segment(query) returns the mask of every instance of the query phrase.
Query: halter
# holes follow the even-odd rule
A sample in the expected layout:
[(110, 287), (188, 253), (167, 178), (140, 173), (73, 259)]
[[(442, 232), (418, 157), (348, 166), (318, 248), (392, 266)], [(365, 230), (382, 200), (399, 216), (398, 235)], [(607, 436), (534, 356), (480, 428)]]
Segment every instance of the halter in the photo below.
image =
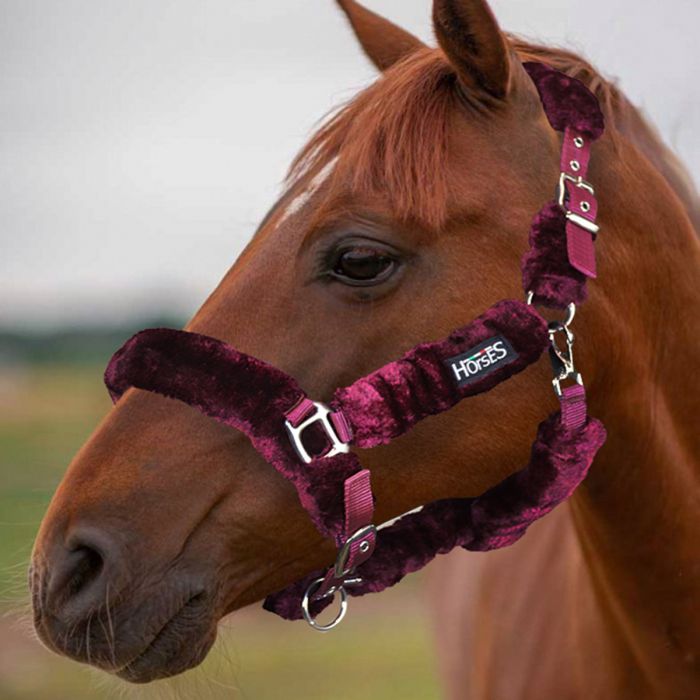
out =
[[(586, 181), (591, 145), (605, 130), (597, 99), (583, 84), (540, 63), (525, 63), (553, 128), (564, 133), (557, 199), (544, 205), (533, 221), (521, 271), (527, 301), (503, 300), (442, 341), (419, 344), (401, 358), (334, 392), (328, 405), (311, 400), (291, 376), (212, 337), (170, 329), (150, 329), (134, 335), (111, 359), (104, 378), (114, 402), (131, 386), (183, 401), (220, 422), (245, 433), (261, 456), (294, 485), (303, 506), (321, 534), (334, 540), (338, 550), (335, 564), (326, 571), (317, 571), (266, 599), (263, 607), (287, 619), (305, 619), (315, 629), (326, 632), (344, 619), (348, 597), (381, 591), (457, 546), (480, 552), (506, 546), (521, 538), (528, 526), (570, 496), (584, 478), (606, 435), (601, 422), (587, 415), (585, 389), (574, 364), (572, 323), (577, 305), (586, 299), (586, 279), (596, 277), (595, 252), (597, 204), (593, 186)], [(466, 397), (485, 392), (537, 361), (548, 348), (560, 408), (539, 425), (528, 465), (478, 497), (437, 500), (378, 527), (373, 524), (374, 504), (369, 473), (349, 447), (369, 448), (388, 443), (426, 417), (446, 411)], [(315, 618), (338, 594), (341, 607), (332, 622), (323, 626)], [(535, 306), (567, 310), (563, 321), (546, 322)]]

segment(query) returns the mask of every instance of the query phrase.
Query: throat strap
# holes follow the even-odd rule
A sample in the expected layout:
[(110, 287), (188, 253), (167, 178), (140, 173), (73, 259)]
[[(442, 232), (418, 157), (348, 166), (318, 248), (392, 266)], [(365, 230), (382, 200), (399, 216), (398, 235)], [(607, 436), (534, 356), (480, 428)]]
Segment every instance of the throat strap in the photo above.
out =
[[(586, 416), (578, 426), (579, 418), (571, 425), (563, 408), (539, 425), (528, 465), (477, 498), (440, 500), (427, 505), (418, 512), (404, 516), (388, 528), (380, 530), (373, 556), (365, 562), (360, 570), (361, 582), (348, 588), (348, 594), (355, 596), (378, 592), (396, 584), (406, 575), (425, 567), (436, 555), (446, 553), (459, 546), (470, 551), (486, 551), (511, 545), (523, 536), (529, 526), (569, 497), (585, 477), (598, 450), (605, 441), (605, 430), (600, 421)], [(302, 619), (301, 602), (305, 593), (315, 580), (325, 575), (318, 571), (267, 599), (263, 607), (287, 619)], [(311, 614), (316, 615), (332, 602), (329, 597), (312, 601)]]

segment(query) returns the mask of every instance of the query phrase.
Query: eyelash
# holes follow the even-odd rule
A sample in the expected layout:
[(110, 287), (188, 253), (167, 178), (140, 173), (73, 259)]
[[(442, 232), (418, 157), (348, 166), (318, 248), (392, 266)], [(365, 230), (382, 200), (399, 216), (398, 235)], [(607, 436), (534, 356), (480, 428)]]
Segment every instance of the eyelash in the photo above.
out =
[[(351, 245), (332, 246), (321, 254), (320, 276), (326, 283), (337, 283), (348, 287), (363, 288), (377, 287), (390, 279), (396, 272), (400, 262), (397, 254), (381, 245), (371, 244), (363, 240)], [(386, 275), (379, 274), (375, 277), (370, 277), (363, 279), (354, 277), (350, 274), (343, 274), (339, 271), (344, 255), (363, 249), (369, 252), (376, 252), (377, 256), (390, 261), (386, 271)]]
[(333, 271), (338, 261), (344, 253), (350, 252), (356, 248), (365, 248), (376, 247), (385, 256), (390, 258), (398, 265), (400, 261), (398, 254), (387, 246), (377, 241), (370, 239), (358, 239), (350, 241), (345, 240), (340, 243), (333, 242), (322, 248), (318, 253), (315, 266), (319, 276), (329, 276)]

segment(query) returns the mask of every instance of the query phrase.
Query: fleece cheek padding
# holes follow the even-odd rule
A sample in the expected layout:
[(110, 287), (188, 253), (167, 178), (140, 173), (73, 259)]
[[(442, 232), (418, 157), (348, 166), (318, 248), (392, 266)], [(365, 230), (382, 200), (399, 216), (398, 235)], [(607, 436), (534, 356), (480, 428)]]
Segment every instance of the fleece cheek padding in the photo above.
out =
[[(363, 449), (387, 443), (406, 432), (418, 422), (428, 416), (438, 414), (452, 407), (463, 398), (487, 391), (538, 359), (548, 343), (546, 323), (533, 308), (520, 301), (504, 300), (494, 305), (471, 323), (456, 330), (440, 342), (419, 344), (398, 360), (386, 365), (349, 386), (336, 391), (331, 405), (343, 411), (353, 430), (353, 444)], [(517, 359), (507, 363), (466, 386), (459, 386), (445, 361), (492, 337), (505, 337), (517, 354)]]
[(586, 276), (572, 267), (569, 261), (566, 248), (563, 244), (562, 235), (566, 225), (565, 214), (556, 202), (550, 202), (543, 207), (534, 219), (529, 236), (530, 249), (524, 254), (521, 265), (522, 272), (523, 288), (534, 293), (539, 302), (552, 308), (564, 308), (569, 303), (581, 304), (587, 299)]

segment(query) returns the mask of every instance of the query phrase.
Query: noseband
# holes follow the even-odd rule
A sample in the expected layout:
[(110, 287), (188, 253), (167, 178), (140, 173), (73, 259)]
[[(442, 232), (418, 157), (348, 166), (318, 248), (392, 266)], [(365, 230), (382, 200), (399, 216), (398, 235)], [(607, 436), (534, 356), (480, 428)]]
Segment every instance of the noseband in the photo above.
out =
[[(593, 187), (586, 180), (591, 144), (604, 133), (604, 121), (596, 97), (580, 82), (539, 63), (525, 63), (553, 128), (564, 133), (557, 199), (544, 205), (533, 221), (521, 271), (527, 302), (504, 299), (442, 341), (420, 344), (401, 357), (334, 393), (328, 405), (310, 400), (291, 376), (214, 338), (170, 329), (149, 329), (134, 335), (111, 359), (104, 377), (114, 402), (131, 386), (183, 401), (211, 417), (246, 434), (257, 452), (295, 486), (301, 502), (321, 534), (334, 540), (339, 551), (334, 565), (326, 571), (318, 571), (267, 598), (263, 607), (287, 619), (305, 619), (314, 628), (325, 632), (338, 624), (346, 614), (347, 596), (381, 591), (457, 546), (480, 552), (506, 546), (521, 538), (528, 526), (570, 496), (583, 479), (606, 435), (601, 422), (587, 415), (584, 385), (574, 365), (571, 325), (577, 305), (586, 300), (586, 279), (596, 277), (595, 248), (597, 204)], [(527, 466), (476, 498), (437, 500), (378, 527), (373, 524), (374, 504), (369, 474), (349, 447), (369, 448), (388, 443), (425, 418), (446, 411), (466, 397), (485, 392), (537, 361), (548, 348), (560, 409), (540, 424)], [(322, 626), (315, 618), (338, 594), (341, 608), (331, 623)], [(566, 310), (566, 319), (548, 323), (535, 308), (539, 306)]]

